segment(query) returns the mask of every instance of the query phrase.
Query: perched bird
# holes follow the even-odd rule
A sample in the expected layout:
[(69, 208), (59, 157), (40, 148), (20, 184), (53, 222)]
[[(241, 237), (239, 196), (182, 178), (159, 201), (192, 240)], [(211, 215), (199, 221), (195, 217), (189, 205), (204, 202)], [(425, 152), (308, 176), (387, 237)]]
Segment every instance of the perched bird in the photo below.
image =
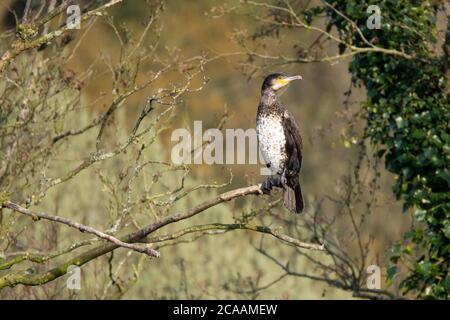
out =
[(279, 98), (279, 90), (294, 80), (302, 79), (302, 76), (288, 76), (282, 73), (275, 73), (267, 76), (262, 85), (261, 97), (258, 108), (256, 120), (256, 130), (262, 156), (271, 172), (272, 176), (267, 178), (262, 185), (262, 191), (267, 194), (272, 190), (272, 187), (278, 187), (283, 189), (284, 204), (289, 211), (296, 213), (301, 213), (304, 208), (304, 204), (300, 182), (300, 173), (302, 162), (302, 140), (299, 128), (293, 116), (285, 106), (281, 102)]

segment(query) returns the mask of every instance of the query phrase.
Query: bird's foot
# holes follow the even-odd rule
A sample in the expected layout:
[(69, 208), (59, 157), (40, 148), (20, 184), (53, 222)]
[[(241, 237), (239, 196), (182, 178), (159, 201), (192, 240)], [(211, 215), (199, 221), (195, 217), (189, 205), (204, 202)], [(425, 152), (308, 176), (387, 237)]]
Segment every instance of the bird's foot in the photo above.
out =
[(271, 177), (269, 177), (262, 183), (261, 188), (261, 192), (262, 190), (263, 194), (270, 194), (270, 193), (274, 186), (275, 187), (281, 187), (282, 185), (280, 177), (275, 178)]
[(262, 183), (261, 188), (261, 192), (262, 190), (263, 194), (270, 194), (271, 190), (272, 190), (273, 186), (272, 182), (270, 178), (268, 178)]

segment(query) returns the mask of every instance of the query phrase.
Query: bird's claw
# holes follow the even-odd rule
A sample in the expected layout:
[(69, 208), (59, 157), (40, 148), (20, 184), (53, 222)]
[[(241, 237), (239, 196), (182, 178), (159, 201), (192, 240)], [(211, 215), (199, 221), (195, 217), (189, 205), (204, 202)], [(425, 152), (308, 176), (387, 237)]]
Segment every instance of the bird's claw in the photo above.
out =
[(270, 194), (271, 191), (273, 187), (272, 179), (268, 178), (262, 183), (261, 188), (261, 192), (262, 190), (263, 194)]
[(274, 186), (275, 187), (282, 187), (282, 182), (280, 177), (277, 178), (269, 177), (262, 183), (261, 188), (261, 192), (262, 190), (263, 194), (270, 194), (270, 193)]

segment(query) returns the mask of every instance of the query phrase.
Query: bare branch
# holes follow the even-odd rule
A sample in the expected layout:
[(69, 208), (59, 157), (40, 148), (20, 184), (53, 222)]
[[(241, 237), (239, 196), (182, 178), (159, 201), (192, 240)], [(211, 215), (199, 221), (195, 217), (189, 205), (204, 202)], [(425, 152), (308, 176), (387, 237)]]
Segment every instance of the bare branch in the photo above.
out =
[(215, 224), (202, 225), (190, 227), (168, 235), (158, 236), (153, 238), (147, 239), (146, 242), (150, 243), (161, 242), (175, 239), (183, 236), (187, 234), (199, 232), (208, 230), (213, 231), (219, 230), (228, 231), (240, 229), (241, 230), (248, 230), (270, 235), (291, 245), (301, 248), (311, 250), (325, 251), (326, 249), (324, 244), (320, 244), (308, 243), (301, 241), (281, 233), (271, 228), (264, 226), (258, 226), (245, 223), (227, 224), (217, 223), (213, 223)]
[[(140, 241), (153, 232), (165, 226), (194, 216), (202, 212), (219, 204), (241, 197), (252, 195), (262, 195), (261, 185), (254, 185), (237, 189), (223, 193), (212, 199), (205, 201), (200, 204), (185, 211), (177, 213), (161, 218), (157, 221), (148, 225), (141, 229), (122, 237), (118, 240), (128, 244)], [(12, 287), (18, 284), (33, 285), (42, 285), (62, 276), (67, 273), (68, 268), (72, 265), (81, 266), (96, 258), (114, 250), (120, 246), (119, 244), (112, 242), (104, 244), (98, 246), (71, 259), (52, 269), (40, 274), (30, 274), (24, 271), (14, 272), (8, 274), (0, 278), (0, 289), (8, 286)], [(278, 234), (276, 236), (280, 238), (284, 241), (290, 241), (292, 240)], [(40, 217), (33, 212), (23, 213), (33, 217)], [(321, 247), (318, 244), (317, 247), (310, 247), (317, 250)]]
[[(0, 58), (0, 73), (3, 73), (11, 62), (19, 55), (23, 52), (29, 50), (40, 47), (40, 46), (48, 43), (60, 37), (70, 30), (67, 25), (34, 39), (28, 39), (28, 35), (33, 35), (37, 33), (37, 29), (40, 23), (38, 21), (35, 25), (31, 24), (21, 25), (24, 28), (23, 33), (27, 38), (19, 38), (14, 41), (9, 48)], [(117, 4), (122, 2), (124, 0), (111, 0), (111, 1), (93, 10), (89, 11), (82, 15), (80, 21), (85, 21), (94, 16), (101, 15), (102, 11)], [(64, 4), (55, 9), (55, 14), (58, 15), (64, 7), (68, 5), (68, 3), (64, 3)], [(47, 18), (53, 17), (51, 13)], [(48, 21), (46, 18), (43, 24)]]
[(161, 255), (157, 251), (151, 248), (147, 247), (140, 246), (124, 242), (110, 235), (103, 232), (97, 230), (93, 228), (60, 216), (52, 215), (45, 213), (32, 211), (26, 208), (20, 206), (10, 201), (7, 201), (2, 204), (2, 208), (7, 208), (26, 215), (31, 217), (35, 220), (43, 219), (63, 224), (77, 229), (82, 232), (90, 233), (100, 238), (108, 241), (120, 247), (131, 249), (137, 252), (146, 254), (153, 257), (158, 257)]

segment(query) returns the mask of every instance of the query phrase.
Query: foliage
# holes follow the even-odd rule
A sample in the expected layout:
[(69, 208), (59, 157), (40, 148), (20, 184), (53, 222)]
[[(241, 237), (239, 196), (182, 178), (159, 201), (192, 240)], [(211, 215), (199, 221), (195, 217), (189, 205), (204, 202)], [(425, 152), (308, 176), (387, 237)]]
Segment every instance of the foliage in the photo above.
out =
[[(367, 101), (364, 105), (365, 116), (367, 120), (366, 135), (374, 143), (385, 147), (379, 152), (379, 156), (385, 155), (386, 169), (398, 175), (393, 189), (397, 197), (403, 200), (405, 209), (413, 208), (416, 222), (414, 230), (405, 234), (406, 245), (402, 248), (395, 246), (392, 262), (397, 263), (402, 256), (411, 254), (410, 242), (420, 249), (425, 249), (425, 253), (415, 262), (413, 271), (402, 284), (406, 292), (414, 289), (420, 297), (444, 299), (450, 297), (450, 172), (449, 168), (450, 158), (450, 100), (446, 89), (448, 84), (445, 77), (446, 55), (436, 55), (437, 37), (436, 26), (437, 14), (442, 7), (434, 6), (422, 1), (385, 1), (328, 1), (336, 10), (328, 9), (328, 28), (334, 27), (338, 30), (340, 38), (353, 45), (360, 46), (368, 45), (349, 19), (357, 25), (366, 39), (372, 44), (388, 49), (396, 49), (413, 56), (415, 59), (406, 59), (402, 57), (375, 52), (355, 56), (349, 66), (355, 83), (363, 83), (367, 92)], [(379, 5), (382, 14), (381, 29), (370, 30), (366, 25), (367, 18), (366, 9), (371, 4)], [(346, 46), (341, 46), (342, 53), (346, 50)], [(390, 277), (394, 275), (391, 268)]]

